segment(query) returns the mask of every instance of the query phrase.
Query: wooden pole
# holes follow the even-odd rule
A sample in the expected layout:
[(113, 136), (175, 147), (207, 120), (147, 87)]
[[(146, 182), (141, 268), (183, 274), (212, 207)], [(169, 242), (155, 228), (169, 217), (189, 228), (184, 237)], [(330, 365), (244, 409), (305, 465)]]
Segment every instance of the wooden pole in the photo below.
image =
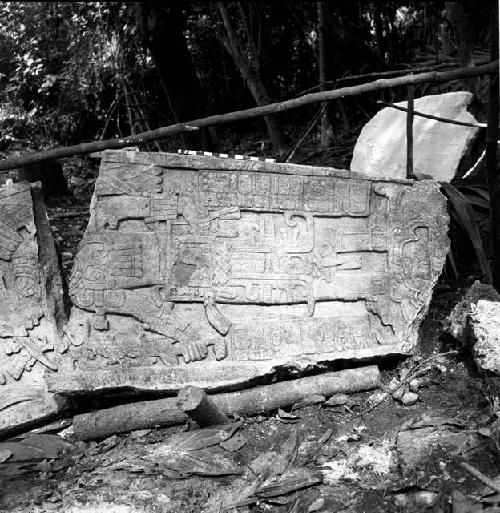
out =
[(193, 386), (189, 386), (180, 390), (177, 399), (177, 408), (185, 413), (201, 427), (216, 425), (225, 424), (230, 422), (229, 418), (221, 411), (204, 390)]
[(413, 131), (414, 109), (414, 85), (409, 85), (407, 90), (408, 92), (406, 126), (407, 157), (406, 172), (406, 176), (409, 180), (413, 175)]
[[(381, 378), (378, 366), (372, 366), (349, 369), (285, 381), (234, 392), (213, 394), (209, 396), (211, 400), (221, 411), (230, 416), (246, 416), (275, 410), (279, 408), (290, 406), (306, 397), (317, 394), (327, 397), (340, 393), (352, 393), (379, 388)], [(106, 409), (74, 416), (71, 431), (73, 438), (80, 440), (101, 439), (119, 433), (158, 426), (165, 427), (188, 421), (188, 416), (177, 407), (178, 399), (169, 397), (148, 401), (121, 405)]]
[(285, 111), (316, 103), (383, 90), (389, 88), (412, 85), (428, 82), (442, 82), (467, 77), (498, 73), (498, 61), (479, 66), (467, 68), (461, 68), (443, 72), (434, 71), (415, 75), (411, 75), (389, 79), (383, 79), (363, 84), (334, 90), (308, 94), (297, 98), (240, 111), (217, 115), (168, 126), (127, 137), (81, 144), (34, 153), (15, 158), (0, 161), (0, 172), (21, 167), (38, 162), (46, 161), (80, 155), (84, 155), (109, 149), (117, 149), (163, 138), (173, 135), (221, 124), (225, 124), (243, 120), (267, 116), (271, 114)]
[[(488, 124), (486, 138), (486, 153), (485, 160), (488, 184), (490, 195), (490, 213), (491, 237), (493, 286), (500, 292), (500, 181), (499, 171), (497, 165), (497, 153), (499, 130), (498, 131), (499, 115), (499, 85), (498, 74), (490, 76), (488, 103)], [(490, 38), (491, 44), (490, 54), (494, 59), (498, 59), (498, 7), (495, 3), (491, 18)]]

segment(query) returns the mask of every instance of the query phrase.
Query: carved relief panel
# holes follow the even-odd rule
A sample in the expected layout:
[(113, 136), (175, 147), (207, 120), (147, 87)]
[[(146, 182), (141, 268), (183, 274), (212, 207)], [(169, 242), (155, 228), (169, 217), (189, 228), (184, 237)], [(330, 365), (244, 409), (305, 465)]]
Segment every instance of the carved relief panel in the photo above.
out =
[(39, 258), (39, 247), (31, 192), (29, 183), (11, 184), (0, 187), (0, 430), (26, 424), (36, 419), (55, 413), (59, 407), (52, 394), (49, 394), (44, 378), (45, 371), (57, 371), (57, 359), (62, 349), (57, 333), (56, 324), (42, 280), (42, 274)]
[(68, 349), (61, 361), (59, 372), (50, 377), (51, 390), (69, 392), (120, 387), (172, 390), (189, 383), (213, 389), (245, 382), (280, 366), (411, 351), (448, 249), (446, 204), (435, 182), (423, 182), (375, 180), (337, 170), (245, 161), (228, 161), (215, 158), (128, 152), (106, 152), (96, 186), (89, 225), (79, 249), (69, 287), (74, 307), (63, 340)]

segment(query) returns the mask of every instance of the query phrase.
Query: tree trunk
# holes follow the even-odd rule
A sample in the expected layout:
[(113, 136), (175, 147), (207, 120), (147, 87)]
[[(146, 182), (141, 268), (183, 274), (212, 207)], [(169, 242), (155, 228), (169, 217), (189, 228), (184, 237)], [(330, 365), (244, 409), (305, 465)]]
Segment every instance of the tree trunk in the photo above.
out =
[[(267, 129), (274, 151), (281, 156), (288, 154), (288, 147), (279, 117), (277, 114), (264, 117), (264, 119)], [(261, 106), (273, 103), (259, 75), (249, 73), (246, 81), (248, 87), (258, 106)]]
[[(472, 52), (474, 41), (474, 28), (472, 22), (473, 9), (477, 6), (472, 6), (470, 0), (466, 0), (462, 2), (445, 2), (447, 15), (454, 32), (454, 41), (458, 47), (458, 54), (461, 67), (473, 66)], [(473, 78), (468, 78), (463, 81), (465, 89), (475, 93), (475, 85), (477, 81)]]
[[(327, 25), (328, 14), (330, 14), (327, 2), (317, 2), (318, 20), (318, 34), (319, 50), (318, 61), (319, 75), (320, 91), (327, 91), (327, 82), (332, 79), (331, 69), (332, 65), (332, 57), (331, 53), (332, 46), (332, 42)], [(324, 149), (330, 147), (333, 138), (332, 115), (331, 117), (332, 106), (330, 102), (325, 102), (322, 107), (321, 124), (320, 147)]]
[(376, 41), (378, 54), (380, 58), (385, 60), (386, 52), (386, 46), (385, 42), (384, 33), (383, 12), (380, 4), (375, 3), (374, 10), (374, 24)]
[[(490, 75), (488, 106), (488, 124), (486, 140), (486, 167), (490, 197), (490, 213), (492, 257), (493, 267), (492, 271), (494, 287), (500, 292), (500, 173), (498, 167), (497, 155), (499, 131), (498, 129), (499, 119), (499, 79), (498, 74), (494, 75)], [(498, 59), (499, 52), (498, 45), (498, 7), (496, 2), (492, 8), (490, 37), (491, 51), (491, 59)]]
[[(257, 52), (247, 25), (246, 20), (242, 20), (240, 26), (245, 27), (245, 35), (246, 41), (243, 41), (234, 28), (228, 11), (224, 2), (217, 2), (217, 7), (225, 29), (225, 36), (222, 41), (224, 46), (232, 58), (237, 68), (245, 82), (257, 105), (262, 106), (273, 103), (262, 80), (260, 70), (260, 64)], [(273, 149), (280, 157), (285, 157), (288, 153), (289, 149), (278, 114), (273, 114), (264, 118)], [(243, 16), (243, 7), (240, 3), (239, 8), (240, 15)]]
[[(184, 34), (185, 22), (185, 17), (179, 5), (174, 2), (163, 3), (150, 1), (135, 3), (138, 26), (141, 30), (143, 38), (159, 73), (170, 110), (176, 123), (207, 116), (202, 89), (194, 67)], [(190, 149), (213, 150), (215, 145), (208, 130), (201, 130), (194, 132), (190, 132), (182, 135), (184, 145)]]

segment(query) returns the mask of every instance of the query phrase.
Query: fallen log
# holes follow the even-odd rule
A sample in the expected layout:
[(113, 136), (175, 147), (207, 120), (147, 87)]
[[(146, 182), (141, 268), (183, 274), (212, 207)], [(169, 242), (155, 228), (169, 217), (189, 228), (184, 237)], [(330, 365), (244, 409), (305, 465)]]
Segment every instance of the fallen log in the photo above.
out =
[(177, 399), (177, 408), (185, 413), (201, 427), (224, 424), (229, 423), (229, 419), (219, 408), (206, 393), (204, 390), (193, 386), (189, 386), (182, 389), (179, 393)]
[[(291, 380), (253, 388), (237, 392), (214, 394), (210, 396), (215, 405), (228, 416), (250, 416), (292, 405), (305, 397), (318, 394), (328, 397), (340, 393), (352, 393), (374, 389), (380, 385), (380, 374), (377, 366), (366, 366)], [(75, 439), (84, 441), (105, 438), (114, 434), (155, 427), (166, 427), (186, 422), (189, 417), (177, 408), (177, 398), (165, 398), (161, 399), (127, 404), (75, 416), (67, 434)]]
[(383, 79), (348, 87), (308, 94), (297, 98), (239, 111), (216, 115), (163, 127), (133, 135), (108, 140), (86, 143), (39, 152), (0, 161), (0, 172), (21, 167), (38, 162), (46, 161), (80, 155), (84, 155), (109, 149), (118, 149), (167, 137), (172, 135), (228, 123), (271, 115), (315, 103), (328, 101), (396, 87), (412, 85), (428, 82), (433, 82), (437, 83), (454, 79), (498, 73), (498, 61), (478, 66), (461, 68), (442, 72), (436, 71), (387, 79)]

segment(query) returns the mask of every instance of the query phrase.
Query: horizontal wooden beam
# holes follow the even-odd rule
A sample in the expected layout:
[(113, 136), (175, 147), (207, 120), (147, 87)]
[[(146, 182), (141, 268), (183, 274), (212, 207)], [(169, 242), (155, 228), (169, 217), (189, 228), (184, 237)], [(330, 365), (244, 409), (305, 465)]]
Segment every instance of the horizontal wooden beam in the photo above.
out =
[(0, 171), (6, 171), (35, 163), (97, 152), (109, 149), (118, 149), (168, 137), (173, 135), (203, 128), (255, 118), (267, 116), (274, 113), (278, 113), (316, 103), (383, 90), (396, 87), (412, 85), (429, 82), (437, 83), (461, 78), (498, 73), (498, 61), (478, 66), (462, 68), (445, 71), (435, 71), (387, 79), (382, 79), (363, 84), (310, 94), (286, 101), (273, 103), (264, 106), (212, 116), (172, 125), (130, 136), (57, 148), (50, 150), (28, 154), (14, 158), (0, 161)]

